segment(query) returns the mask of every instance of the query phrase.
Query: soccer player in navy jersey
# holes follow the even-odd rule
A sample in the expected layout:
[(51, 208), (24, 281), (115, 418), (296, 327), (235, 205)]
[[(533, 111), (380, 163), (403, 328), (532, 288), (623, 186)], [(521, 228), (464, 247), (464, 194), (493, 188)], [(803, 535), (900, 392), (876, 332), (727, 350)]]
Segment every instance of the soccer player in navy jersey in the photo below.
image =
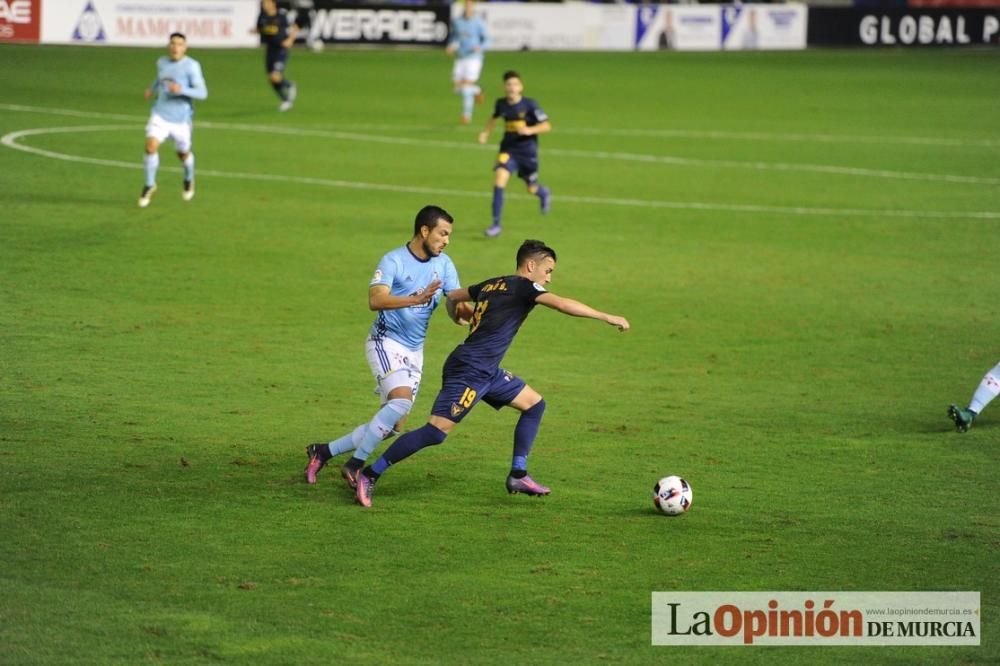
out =
[[(368, 296), (370, 310), (378, 312), (365, 344), (367, 359), (375, 380), (381, 405), (377, 413), (345, 435), (333, 441), (307, 445), (309, 462), (304, 471), (307, 483), (316, 484), (316, 475), (334, 455), (355, 451), (341, 470), (341, 474), (353, 489), (358, 474), (369, 456), (380, 442), (398, 433), (411, 409), (417, 394), (422, 373), (424, 344), (431, 315), (447, 294), (460, 288), (459, 276), (453, 262), (444, 251), (450, 242), (453, 218), (439, 206), (424, 206), (414, 219), (414, 234), (408, 243), (389, 252), (382, 257), (370, 282)], [(455, 323), (464, 325), (469, 322), (461, 317), (453, 300), (446, 300), (446, 310)]]
[(551, 125), (547, 115), (535, 100), (523, 96), (523, 83), (517, 71), (510, 70), (503, 74), (505, 97), (496, 100), (493, 116), (488, 120), (484, 129), (478, 136), (479, 143), (485, 144), (500, 118), (505, 122), (505, 130), (494, 169), (495, 174), (492, 207), (492, 224), (484, 233), (489, 237), (495, 237), (502, 232), (501, 222), (505, 189), (512, 173), (516, 173), (525, 183), (529, 192), (539, 198), (541, 213), (546, 214), (551, 208), (551, 191), (539, 183), (538, 146), (538, 135), (551, 131)]
[(256, 26), (252, 31), (260, 35), (261, 43), (266, 46), (265, 68), (271, 85), (281, 100), (278, 110), (283, 112), (291, 109), (297, 95), (296, 84), (284, 76), (290, 49), (294, 45), (299, 29), (298, 25), (290, 22), (287, 16), (286, 10), (278, 8), (275, 0), (262, 0)]
[(470, 324), (470, 335), (448, 357), (443, 368), (442, 387), (433, 406), (429, 420), (425, 425), (402, 436), (372, 465), (365, 468), (356, 478), (356, 501), (364, 507), (370, 507), (374, 484), (387, 469), (425, 447), (442, 443), (454, 428), (481, 399), (496, 410), (509, 405), (522, 413), (515, 427), (512, 465), (506, 484), (507, 492), (546, 496), (551, 490), (535, 481), (527, 474), (527, 460), (537, 434), (546, 404), (542, 396), (515, 375), (501, 368), (500, 363), (522, 324), (537, 302), (568, 315), (601, 320), (626, 332), (630, 324), (625, 318), (605, 313), (577, 301), (548, 292), (545, 287), (551, 280), (556, 264), (556, 252), (541, 241), (527, 239), (517, 251), (517, 269), (515, 274), (493, 278), (468, 287), (448, 292), (448, 301), (474, 301), (475, 305)]

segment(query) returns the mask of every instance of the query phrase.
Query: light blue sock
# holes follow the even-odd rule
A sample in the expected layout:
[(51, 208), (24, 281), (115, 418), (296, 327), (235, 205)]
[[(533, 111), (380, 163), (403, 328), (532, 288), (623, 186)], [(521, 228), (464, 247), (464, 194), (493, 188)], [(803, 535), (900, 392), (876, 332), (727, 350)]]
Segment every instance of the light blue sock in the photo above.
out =
[(358, 426), (350, 433), (336, 440), (332, 441), (328, 444), (330, 455), (334, 456), (354, 450), (361, 442), (368, 427), (367, 423)]
[(969, 409), (979, 414), (988, 404), (1000, 394), (1000, 363), (984, 376), (970, 403)]
[(353, 457), (365, 462), (380, 442), (395, 434), (394, 426), (399, 420), (407, 415), (412, 407), (412, 400), (406, 399), (390, 399), (375, 416), (368, 425), (361, 442), (358, 446)]
[(156, 176), (159, 164), (159, 157), (158, 153), (148, 154), (147, 152), (144, 156), (145, 184), (147, 187), (151, 187), (155, 185), (156, 181)]
[(187, 158), (183, 161), (184, 175), (184, 181), (192, 181), (194, 178), (194, 169), (195, 161), (193, 153), (188, 153)]
[(463, 108), (463, 116), (467, 118), (471, 118), (473, 112), (474, 100), (476, 93), (476, 87), (467, 85), (462, 87), (461, 91)]

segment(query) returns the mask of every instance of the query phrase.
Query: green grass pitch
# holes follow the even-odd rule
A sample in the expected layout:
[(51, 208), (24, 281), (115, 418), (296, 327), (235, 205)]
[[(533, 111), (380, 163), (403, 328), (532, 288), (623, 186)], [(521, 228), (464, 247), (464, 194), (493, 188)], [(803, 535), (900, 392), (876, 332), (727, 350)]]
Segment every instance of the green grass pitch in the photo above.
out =
[[(541, 141), (542, 179), (556, 195), (550, 216), (512, 180), (503, 236), (486, 240), (495, 145), (475, 144), (488, 108), (479, 107), (472, 127), (458, 127), (459, 98), (450, 93), (450, 62), (439, 52), (360, 50), (295, 51), (288, 68), (301, 93), (293, 111), (280, 115), (258, 51), (189, 50), (204, 66), (211, 96), (196, 107), (197, 198), (185, 204), (171, 146), (161, 149), (160, 190), (147, 210), (137, 208), (146, 104), (141, 97), (161, 50), (0, 46), (0, 489), (0, 662), (12, 664), (303, 663), (866, 663), (985, 664), (1000, 661), (1000, 403), (990, 407), (967, 435), (955, 433), (944, 412), (950, 402), (966, 403), (984, 373), (1000, 359), (1000, 52), (995, 50), (680, 54), (492, 53), (483, 72), (489, 99), (501, 95), (500, 72), (516, 67), (555, 125)], [(457, 217), (450, 253), (465, 284), (512, 270), (514, 250), (523, 238), (542, 238), (560, 252), (552, 290), (631, 319), (628, 334), (538, 308), (503, 363), (547, 397), (548, 408), (529, 468), (554, 494), (539, 500), (504, 493), (515, 413), (479, 407), (442, 446), (422, 452), (385, 475), (367, 512), (329, 469), (314, 488), (301, 482), (305, 443), (338, 437), (377, 408), (362, 348), (368, 327), (367, 282), (380, 255), (408, 239), (414, 212), (425, 203), (440, 203)], [(979, 590), (983, 601), (983, 644), (977, 648), (661, 648), (650, 646), (651, 592), (670, 590)], [(409, 426), (422, 424), (439, 384), (441, 362), (464, 334), (439, 314), (429, 331), (424, 382)], [(674, 520), (655, 513), (650, 488), (665, 474), (682, 474), (694, 487), (693, 510)]]

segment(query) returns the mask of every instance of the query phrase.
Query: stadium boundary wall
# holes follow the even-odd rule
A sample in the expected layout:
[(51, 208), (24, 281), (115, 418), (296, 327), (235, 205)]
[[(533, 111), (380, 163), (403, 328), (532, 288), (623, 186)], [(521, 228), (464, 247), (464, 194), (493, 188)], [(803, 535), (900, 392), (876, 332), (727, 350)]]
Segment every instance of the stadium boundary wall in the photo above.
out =
[[(665, 5), (597, 4), (573, 1), (562, 3), (481, 3), (476, 7), (487, 23), (494, 51), (540, 50), (627, 51), (678, 50), (756, 50), (801, 49), (808, 45), (863, 47), (947, 47), (1000, 45), (1000, 8), (902, 8), (810, 7), (803, 4)], [(0, 0), (0, 42), (27, 42), (162, 47), (172, 31), (184, 32), (195, 47), (255, 47), (259, 38), (250, 32), (260, 7), (256, 0)], [(443, 46), (447, 42), (450, 16), (461, 12), (460, 3), (424, 7), (407, 4), (350, 4), (324, 0), (315, 0), (308, 20), (310, 43)]]

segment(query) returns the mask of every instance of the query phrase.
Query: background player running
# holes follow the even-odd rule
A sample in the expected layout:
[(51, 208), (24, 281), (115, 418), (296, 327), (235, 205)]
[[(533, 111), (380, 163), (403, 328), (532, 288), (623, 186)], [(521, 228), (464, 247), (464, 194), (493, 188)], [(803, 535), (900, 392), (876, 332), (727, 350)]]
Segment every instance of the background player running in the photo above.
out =
[(512, 173), (516, 173), (525, 182), (529, 192), (538, 196), (542, 214), (548, 213), (551, 203), (551, 192), (540, 184), (538, 178), (538, 139), (536, 135), (551, 131), (551, 125), (546, 114), (535, 100), (522, 95), (524, 87), (520, 75), (511, 69), (503, 74), (505, 97), (496, 100), (494, 112), (478, 138), (480, 144), (485, 144), (500, 118), (504, 120), (505, 130), (494, 170), (495, 174), (492, 207), (492, 224), (485, 232), (487, 236), (494, 237), (500, 234), (505, 188)]
[(168, 138), (173, 140), (178, 157), (182, 163), (184, 172), (182, 195), (183, 200), (190, 201), (194, 196), (194, 157), (192, 146), (193, 99), (206, 100), (208, 92), (201, 66), (197, 61), (186, 55), (187, 43), (185, 35), (181, 33), (172, 33), (169, 38), (168, 55), (157, 60), (157, 76), (153, 83), (143, 94), (147, 100), (155, 98), (145, 132), (145, 152), (144, 161), (145, 183), (138, 201), (139, 207), (146, 208), (157, 188), (156, 179), (159, 163), (158, 150), (162, 142)]
[(474, 4), (472, 0), (464, 0), (463, 13), (452, 20), (449, 41), (445, 52), (454, 57), (452, 76), (454, 91), (462, 96), (462, 109), (461, 124), (467, 124), (471, 121), (474, 105), (483, 102), (482, 90), (477, 84), (483, 67), (484, 51), (489, 44), (485, 21), (474, 14)]
[(278, 8), (275, 0), (262, 0), (256, 27), (252, 32), (259, 33), (262, 44), (266, 46), (265, 65), (268, 78), (274, 90), (282, 101), (278, 109), (283, 112), (291, 109), (297, 94), (297, 89), (294, 82), (285, 78), (285, 71), (290, 51), (298, 34), (299, 26), (289, 21), (286, 10)]

